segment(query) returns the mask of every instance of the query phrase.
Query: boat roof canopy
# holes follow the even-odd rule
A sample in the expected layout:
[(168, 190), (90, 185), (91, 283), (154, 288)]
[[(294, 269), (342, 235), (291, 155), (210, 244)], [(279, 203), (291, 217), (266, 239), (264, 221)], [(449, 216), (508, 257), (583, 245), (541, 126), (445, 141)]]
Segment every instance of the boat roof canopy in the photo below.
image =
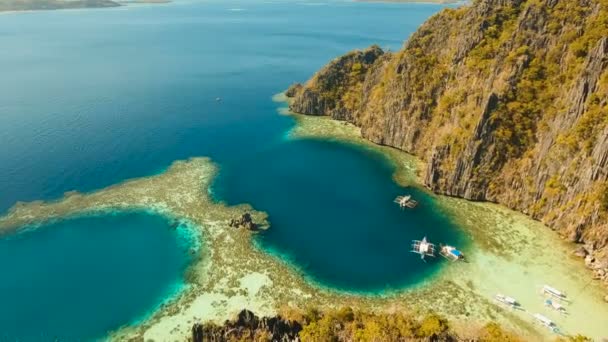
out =
[(456, 256), (461, 256), (462, 253), (459, 251), (455, 249), (454, 249), (450, 251), (450, 253)]

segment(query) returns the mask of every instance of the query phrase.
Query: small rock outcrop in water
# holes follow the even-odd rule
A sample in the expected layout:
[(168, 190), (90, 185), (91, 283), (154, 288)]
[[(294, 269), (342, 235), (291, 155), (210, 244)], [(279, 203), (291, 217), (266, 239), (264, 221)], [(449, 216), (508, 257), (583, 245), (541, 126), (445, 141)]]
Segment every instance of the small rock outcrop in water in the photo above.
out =
[(247, 310), (243, 310), (238, 315), (237, 319), (233, 321), (226, 321), (222, 327), (214, 324), (195, 324), (192, 328), (192, 342), (248, 341), (256, 340), (265, 341), (278, 341), (282, 342), (299, 341), (298, 334), (302, 329), (301, 323), (284, 319), (279, 316), (258, 318), (255, 314)]
[(239, 228), (244, 228), (251, 231), (256, 231), (258, 230), (258, 226), (257, 224), (253, 222), (253, 220), (252, 216), (248, 213), (243, 213), (240, 218), (232, 219), (230, 222), (230, 227)]
[(589, 260), (588, 268), (605, 270), (595, 274), (608, 282), (608, 174), (608, 2), (604, 0), (544, 0), (534, 1), (476, 0), (457, 9), (446, 9), (431, 18), (414, 33), (401, 50), (395, 53), (384, 53), (377, 47), (350, 53), (331, 62), (302, 86), (291, 88), (290, 110), (300, 114), (326, 115), (358, 125), (364, 137), (375, 143), (395, 147), (416, 155), (426, 161), (425, 184), (435, 192), (468, 199), (498, 202), (542, 221), (567, 239), (591, 247), (577, 253)]

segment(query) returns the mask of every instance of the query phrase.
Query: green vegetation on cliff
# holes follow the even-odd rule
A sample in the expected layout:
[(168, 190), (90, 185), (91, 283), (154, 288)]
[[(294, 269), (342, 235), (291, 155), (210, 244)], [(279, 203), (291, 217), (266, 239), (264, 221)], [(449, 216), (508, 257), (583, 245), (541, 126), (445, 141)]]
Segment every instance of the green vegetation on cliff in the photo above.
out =
[(517, 342), (522, 341), (519, 337), (503, 329), (497, 323), (490, 323), (482, 327), (466, 327), (463, 332), (467, 336), (459, 336), (446, 319), (435, 314), (431, 314), (420, 318), (399, 312), (391, 313), (377, 313), (359, 312), (347, 307), (326, 312), (321, 312), (315, 309), (309, 309), (305, 312), (290, 310), (281, 316), (259, 318), (249, 311), (243, 310), (233, 321), (227, 321), (221, 326), (212, 323), (200, 324), (195, 324), (192, 329), (191, 342), (216, 341), (292, 341), (298, 338), (303, 342), (329, 342), (352, 341), (366, 342), (387, 341), (462, 341), (466, 340), (484, 342)]
[[(492, 322), (480, 327), (473, 325), (454, 329), (446, 319), (435, 314), (417, 317), (400, 312), (384, 313), (360, 312), (347, 307), (324, 312), (311, 308), (305, 312), (290, 310), (282, 315), (271, 317), (258, 317), (253, 312), (246, 310), (241, 311), (234, 320), (228, 320), (222, 326), (213, 323), (193, 324), (190, 342), (235, 341), (254, 341), (258, 342), (277, 341), (294, 341), (298, 339), (303, 342), (337, 342), (346, 341), (369, 342), (424, 341), (446, 342), (452, 341), (489, 342), (523, 342), (520, 337), (502, 328), (499, 324)], [(555, 342), (586, 342), (591, 340), (583, 335), (556, 337)]]
[[(417, 155), (427, 162), (425, 184), (436, 192), (469, 199), (499, 202), (543, 221), (569, 240), (582, 243), (590, 254), (587, 263), (598, 269), (608, 269), (608, 200), (604, 192), (608, 187), (608, 0), (477, 0), (455, 9), (447, 9), (432, 17), (417, 30), (398, 53), (374, 53), (375, 58), (362, 64), (367, 73), (350, 76), (345, 70), (336, 78), (339, 66), (361, 62), (355, 57), (369, 50), (346, 55), (333, 61), (293, 94), (291, 109), (296, 113), (331, 116), (360, 126), (363, 136), (373, 142), (398, 148)], [(332, 107), (318, 106), (321, 94), (331, 94)], [(608, 282), (608, 271), (597, 274)]]
[(366, 313), (356, 312), (349, 308), (345, 308), (323, 314), (310, 310), (304, 317), (305, 324), (299, 335), (303, 342), (326, 341), (396, 341), (410, 339), (434, 337), (438, 340), (443, 340), (447, 341), (455, 339), (454, 333), (450, 330), (447, 320), (437, 315), (429, 315), (419, 320), (413, 317), (400, 313), (389, 314), (383, 313)]

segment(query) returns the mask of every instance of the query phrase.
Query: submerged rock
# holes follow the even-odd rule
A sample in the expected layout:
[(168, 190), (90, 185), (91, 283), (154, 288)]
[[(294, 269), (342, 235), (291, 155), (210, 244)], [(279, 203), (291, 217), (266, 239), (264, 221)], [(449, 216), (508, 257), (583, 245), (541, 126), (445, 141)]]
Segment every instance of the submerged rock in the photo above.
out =
[(181, 223), (180, 221), (176, 220), (175, 220), (170, 223), (170, 229), (175, 230), (180, 227)]
[(230, 222), (230, 227), (239, 228), (244, 228), (251, 231), (257, 231), (259, 227), (258, 226), (257, 224), (253, 222), (252, 216), (248, 213), (243, 213), (239, 218), (233, 219)]

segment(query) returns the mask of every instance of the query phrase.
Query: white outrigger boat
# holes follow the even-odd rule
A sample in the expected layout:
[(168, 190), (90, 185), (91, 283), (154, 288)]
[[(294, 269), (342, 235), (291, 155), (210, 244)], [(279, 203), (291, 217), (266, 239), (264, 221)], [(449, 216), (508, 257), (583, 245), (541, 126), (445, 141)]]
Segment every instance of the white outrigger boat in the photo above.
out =
[(558, 332), (558, 329), (555, 323), (545, 316), (538, 313), (537, 313), (533, 315), (533, 316), (536, 321), (542, 325), (548, 328), (552, 331), (554, 332)]
[(550, 286), (546, 285), (544, 285), (542, 289), (542, 293), (547, 294), (557, 299), (562, 300), (568, 300), (566, 294)]
[(445, 245), (440, 245), (440, 255), (441, 255), (447, 259), (453, 261), (464, 260), (464, 254), (453, 246)]
[(405, 195), (403, 196), (399, 196), (395, 198), (394, 203), (397, 203), (401, 209), (410, 208), (415, 208), (418, 204), (418, 202), (412, 199), (413, 198), (409, 195)]
[(565, 307), (559, 303), (556, 302), (550, 299), (546, 299), (548, 300), (545, 300), (545, 306), (549, 307), (560, 313), (565, 314), (567, 313)]
[(412, 243), (412, 248), (411, 252), (415, 253), (420, 255), (422, 260), (424, 260), (425, 256), (435, 257), (435, 245), (427, 241), (426, 237), (425, 237), (421, 240), (413, 240)]
[(512, 308), (518, 307), (519, 305), (519, 303), (514, 298), (500, 294), (496, 294), (494, 298), (495, 300)]

